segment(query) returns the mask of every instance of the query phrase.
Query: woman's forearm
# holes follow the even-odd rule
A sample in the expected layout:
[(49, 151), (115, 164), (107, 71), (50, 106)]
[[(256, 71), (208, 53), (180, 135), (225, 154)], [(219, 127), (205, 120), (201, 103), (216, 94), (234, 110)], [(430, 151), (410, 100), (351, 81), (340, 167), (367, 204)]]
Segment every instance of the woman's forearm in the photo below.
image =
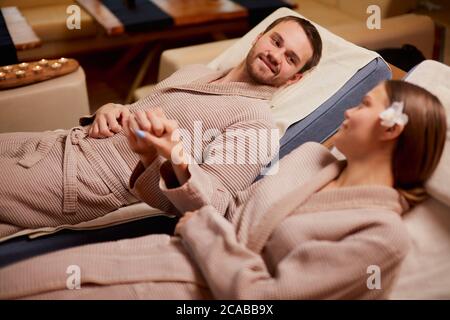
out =
[(174, 172), (176, 176), (180, 186), (181, 186), (186, 183), (189, 179), (190, 178), (190, 174), (188, 168), (188, 164), (184, 162), (177, 164), (172, 163), (172, 167)]
[(145, 168), (149, 167), (157, 157), (158, 155), (156, 151), (153, 152), (139, 155), (141, 161)]

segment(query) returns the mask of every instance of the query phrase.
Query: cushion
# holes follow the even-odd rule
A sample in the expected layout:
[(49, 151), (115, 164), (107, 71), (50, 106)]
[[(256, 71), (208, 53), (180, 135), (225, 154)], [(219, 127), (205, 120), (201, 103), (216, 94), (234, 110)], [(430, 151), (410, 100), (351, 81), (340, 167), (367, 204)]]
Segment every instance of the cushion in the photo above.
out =
[(435, 24), (431, 18), (427, 16), (414, 14), (406, 14), (383, 20), (381, 29), (368, 30), (365, 22), (337, 25), (332, 28), (334, 33), (359, 45), (372, 50), (388, 48), (399, 48), (405, 44), (409, 44), (413, 45), (423, 53), (426, 58), (431, 59), (433, 56)]
[(60, 77), (21, 87), (0, 91), (0, 133), (5, 132), (38, 131), (61, 129), (67, 129), (77, 125), (79, 117), (89, 113), (89, 104), (86, 86), (85, 73), (80, 66), (76, 71)]
[(425, 186), (428, 193), (435, 198), (450, 206), (450, 184), (447, 182), (450, 181), (450, 67), (436, 61), (426, 60), (413, 69), (406, 77), (405, 80), (420, 86), (428, 90), (439, 98), (445, 107), (447, 114), (447, 122), (448, 126), (447, 131), (447, 137), (443, 154), (439, 164), (436, 170)]
[(281, 158), (302, 144), (308, 141), (323, 142), (336, 132), (344, 119), (344, 113), (347, 108), (354, 106), (360, 103), (365, 94), (382, 81), (390, 78), (390, 71), (383, 60), (377, 58), (360, 70), (335, 93), (335, 94), (302, 120), (290, 126), (280, 141), (280, 148), (279, 157)]
[(158, 81), (162, 81), (163, 80), (182, 67), (191, 64), (206, 64), (227, 49), (239, 39), (227, 39), (208, 43), (173, 49), (167, 50), (164, 51), (161, 56), (161, 61), (159, 66)]
[[(362, 68), (375, 59), (380, 57), (377, 53), (357, 46), (337, 36), (320, 26), (314, 23), (323, 39), (323, 56), (318, 66), (311, 72), (307, 72), (299, 82), (276, 92), (272, 100), (272, 110), (277, 125), (283, 134), (289, 126), (304, 118), (315, 110), (324, 102), (330, 98), (349, 80)], [(281, 8), (274, 12), (210, 63), (209, 66), (218, 70), (223, 70), (236, 66), (244, 59), (251, 47), (254, 39), (275, 19), (288, 15), (302, 16), (294, 11), (286, 8)]]
[(450, 299), (450, 216), (449, 214), (450, 208), (432, 197), (414, 208), (404, 216), (403, 220), (407, 228), (411, 241), (410, 250), (401, 267), (397, 282), (394, 286), (390, 296), (391, 299)]
[[(175, 226), (178, 220), (177, 218), (155, 213), (154, 215), (147, 215), (142, 219), (116, 225), (114, 224), (110, 225), (106, 228), (92, 230), (86, 227), (82, 230), (72, 230), (68, 229), (62, 230), (55, 235), (44, 234), (37, 238), (38, 234), (33, 234), (33, 239), (29, 239), (26, 235), (20, 236), (0, 244), (0, 268), (9, 264), (31, 257), (54, 251), (82, 245), (137, 237), (147, 235), (153, 233), (160, 233), (173, 234)], [(133, 210), (140, 211), (145, 211), (144, 204), (140, 204), (132, 206)]]

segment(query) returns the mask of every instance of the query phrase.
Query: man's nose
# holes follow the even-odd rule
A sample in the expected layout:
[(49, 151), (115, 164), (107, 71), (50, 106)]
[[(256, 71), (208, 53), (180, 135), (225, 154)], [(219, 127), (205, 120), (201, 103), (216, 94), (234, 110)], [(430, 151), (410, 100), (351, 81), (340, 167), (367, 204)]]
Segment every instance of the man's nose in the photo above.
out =
[(269, 54), (269, 58), (273, 64), (278, 65), (281, 63), (281, 58), (284, 53), (283, 53), (281, 49), (279, 50), (277, 50), (270, 53), (272, 54)]

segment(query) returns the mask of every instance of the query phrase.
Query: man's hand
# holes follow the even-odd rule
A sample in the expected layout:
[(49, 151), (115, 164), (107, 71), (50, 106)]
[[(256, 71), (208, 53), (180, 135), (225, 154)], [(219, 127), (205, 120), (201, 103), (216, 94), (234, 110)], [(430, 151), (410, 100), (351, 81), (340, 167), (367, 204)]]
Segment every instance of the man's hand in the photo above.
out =
[(151, 132), (152, 130), (151, 122), (148, 120), (147, 113), (142, 111), (139, 111), (132, 115), (124, 122), (124, 130), (127, 137), (129, 145), (131, 150), (139, 155), (141, 161), (145, 167), (149, 166), (157, 156), (157, 151), (155, 147), (149, 142), (145, 139), (140, 138), (137, 134), (137, 132)]
[[(177, 163), (185, 158), (181, 158), (182, 154), (183, 154), (179, 134), (176, 130), (178, 126), (176, 121), (167, 119), (162, 110), (157, 109), (145, 112), (140, 111), (129, 117), (128, 125), (126, 127), (126, 133), (129, 138), (129, 143), (132, 150), (141, 155), (155, 152), (167, 160)], [(179, 153), (173, 152), (179, 150)]]
[(109, 103), (97, 109), (96, 115), (94, 121), (88, 131), (88, 135), (93, 138), (105, 138), (110, 137), (122, 130), (123, 123), (127, 121), (130, 115), (130, 112), (127, 106), (125, 106), (118, 104)]
[(196, 214), (197, 214), (198, 210), (196, 211), (188, 211), (184, 213), (183, 217), (181, 217), (177, 224), (175, 228), (174, 234), (176, 235), (180, 234), (180, 230), (183, 225)]

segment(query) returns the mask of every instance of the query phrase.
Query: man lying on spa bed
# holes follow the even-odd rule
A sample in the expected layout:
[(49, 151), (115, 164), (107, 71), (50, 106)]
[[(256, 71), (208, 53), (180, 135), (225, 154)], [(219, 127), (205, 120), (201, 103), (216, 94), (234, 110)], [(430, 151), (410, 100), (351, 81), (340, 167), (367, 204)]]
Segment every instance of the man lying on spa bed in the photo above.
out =
[[(246, 59), (241, 64), (227, 72), (215, 72), (204, 66), (190, 66), (179, 71), (158, 85), (152, 94), (130, 106), (109, 104), (102, 107), (89, 120), (94, 122), (89, 126), (77, 127), (67, 131), (57, 131), (41, 133), (9, 133), (0, 135), (0, 165), (2, 172), (0, 183), (0, 238), (24, 229), (31, 229), (77, 223), (94, 219), (136, 200), (128, 188), (129, 178), (139, 159), (129, 148), (122, 130), (123, 123), (133, 113), (137, 122), (146, 129), (151, 124), (157, 133), (160, 125), (154, 116), (155, 108), (160, 107), (168, 118), (177, 120), (179, 126), (194, 138), (200, 123), (200, 134), (213, 130), (221, 134), (208, 141), (201, 140), (190, 155), (200, 162), (193, 170), (204, 178), (213, 192), (220, 191), (212, 204), (223, 210), (230, 197), (251, 184), (266, 164), (277, 154), (278, 137), (273, 138), (275, 126), (269, 108), (269, 101), (276, 90), (299, 81), (303, 73), (317, 65), (321, 57), (322, 43), (317, 29), (308, 21), (297, 17), (284, 17), (274, 22), (256, 40)], [(256, 163), (209, 164), (205, 161), (210, 155), (208, 149), (224, 149), (228, 139), (236, 139), (223, 134), (229, 130), (249, 130), (259, 134), (266, 132), (267, 139), (277, 145), (268, 146), (266, 154), (260, 153)], [(162, 160), (154, 152), (143, 161), (153, 172), (146, 177), (146, 183), (152, 196), (166, 202), (165, 211), (169, 211), (170, 203), (158, 188), (159, 170)], [(249, 153), (246, 142), (238, 139), (236, 149)]]
[[(159, 114), (163, 132), (143, 131), (133, 117), (125, 125), (131, 147), (145, 158), (145, 144), (153, 145), (160, 156), (168, 159), (162, 189), (184, 216), (178, 222), (175, 236), (151, 235), (138, 238), (77, 247), (40, 256), (0, 269), (0, 298), (71, 299), (361, 299), (387, 298), (409, 247), (409, 236), (400, 215), (426, 198), (424, 184), (437, 167), (443, 151), (446, 135), (446, 115), (441, 102), (426, 90), (406, 82), (387, 80), (367, 94), (359, 105), (345, 112), (345, 120), (335, 138), (335, 146), (346, 156), (346, 161), (338, 161), (327, 148), (317, 143), (305, 143), (282, 159), (277, 174), (265, 177), (237, 195), (223, 212), (208, 204), (218, 190), (213, 191), (196, 176), (188, 176), (191, 166), (183, 158), (179, 142), (171, 138), (177, 124)], [(67, 267), (75, 264), (80, 268), (80, 290), (67, 289)], [(147, 173), (136, 172), (135, 186), (145, 198), (147, 185), (138, 181)], [(197, 193), (184, 186), (187, 178), (200, 186)], [(157, 208), (162, 204), (152, 203)]]

